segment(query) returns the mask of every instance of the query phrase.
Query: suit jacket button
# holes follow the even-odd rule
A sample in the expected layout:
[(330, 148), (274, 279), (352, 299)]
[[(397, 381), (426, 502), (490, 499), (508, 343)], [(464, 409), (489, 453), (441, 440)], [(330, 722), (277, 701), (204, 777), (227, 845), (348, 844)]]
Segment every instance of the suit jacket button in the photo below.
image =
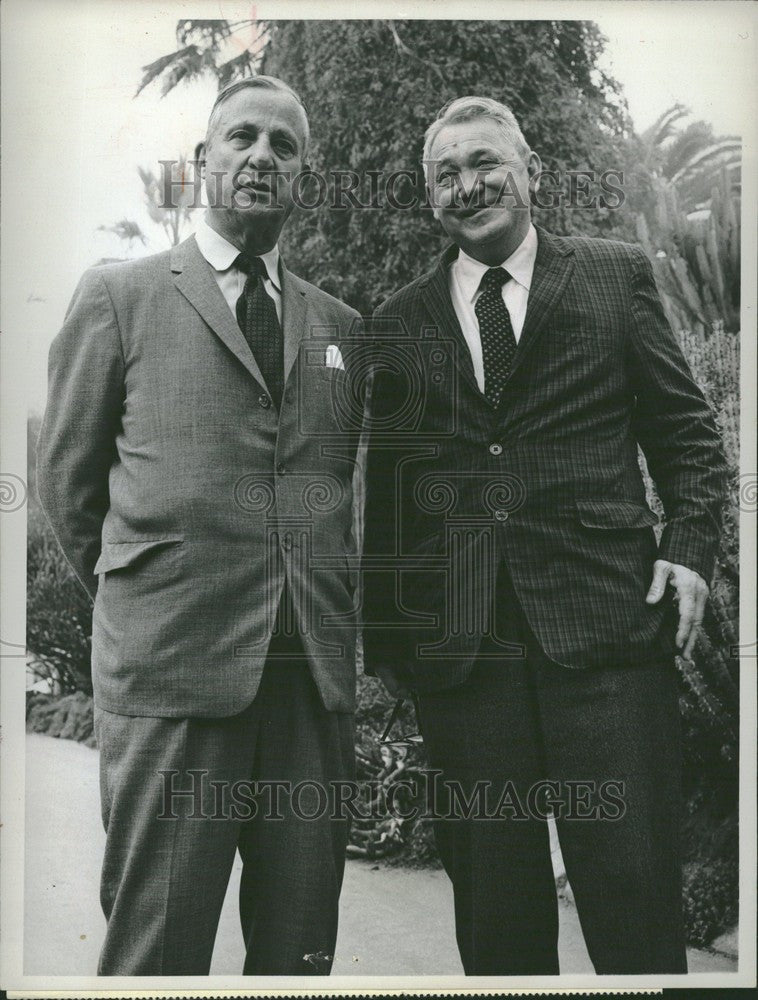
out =
[(262, 408), (266, 409), (270, 407), (271, 401), (267, 395), (261, 394), (258, 399), (259, 404)]
[(498, 456), (502, 454), (503, 448), (501, 444), (497, 443), (492, 443), (489, 447), (489, 452), (494, 456)]
[(503, 522), (507, 520), (509, 516), (508, 511), (502, 509), (498, 509), (494, 512), (495, 514), (495, 518), (499, 521)]

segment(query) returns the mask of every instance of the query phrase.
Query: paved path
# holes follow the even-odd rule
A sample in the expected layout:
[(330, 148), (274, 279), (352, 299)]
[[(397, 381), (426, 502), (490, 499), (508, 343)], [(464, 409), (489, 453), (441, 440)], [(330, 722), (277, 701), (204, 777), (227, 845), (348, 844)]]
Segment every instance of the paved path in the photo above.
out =
[[(98, 902), (98, 883), (104, 836), (99, 817), (97, 752), (70, 741), (30, 733), (27, 737), (27, 829), (26, 852), (25, 973), (32, 975), (93, 975), (105, 926)], [(461, 975), (452, 919), (452, 894), (444, 872), (381, 867), (366, 862), (349, 861), (341, 901), (340, 928), (334, 974), (395, 975)], [(240, 863), (236, 863), (220, 921), (211, 973), (237, 975), (242, 970), (243, 948), (236, 910)], [(592, 973), (575, 909), (570, 904), (560, 903), (560, 956), (562, 973)], [(690, 971), (735, 971), (736, 962), (710, 953), (689, 951)]]

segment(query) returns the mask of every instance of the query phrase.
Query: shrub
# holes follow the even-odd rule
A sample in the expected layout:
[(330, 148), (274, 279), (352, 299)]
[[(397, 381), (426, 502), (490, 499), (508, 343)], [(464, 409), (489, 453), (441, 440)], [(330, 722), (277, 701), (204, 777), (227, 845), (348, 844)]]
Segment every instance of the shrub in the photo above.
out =
[[(351, 830), (348, 854), (369, 859), (382, 858), (391, 863), (414, 867), (440, 867), (430, 821), (423, 817), (427, 804), (421, 799), (411, 800), (408, 790), (399, 785), (393, 794), (400, 792), (399, 806), (392, 815), (384, 806), (384, 798), (391, 787), (399, 782), (412, 782), (420, 788), (425, 787), (420, 772), (428, 766), (422, 745), (408, 750), (380, 747), (379, 740), (395, 701), (385, 690), (379, 681), (360, 673), (358, 681), (358, 702), (356, 716), (356, 769), (358, 781), (365, 783), (357, 806), (361, 813), (370, 814), (370, 818), (354, 820)], [(396, 725), (397, 734), (415, 731), (417, 724), (412, 707), (405, 704)], [(405, 819), (395, 814), (408, 811), (414, 805), (420, 814), (418, 819)]]
[(80, 691), (59, 697), (37, 692), (27, 692), (26, 725), (27, 731), (45, 734), (54, 737), (74, 740), (91, 747), (95, 747), (92, 698)]
[(705, 948), (721, 931), (736, 924), (738, 913), (738, 883), (735, 867), (725, 861), (717, 861), (711, 864), (690, 866), (685, 872), (684, 893), (685, 917), (690, 944)]
[[(680, 712), (682, 721), (685, 809), (683, 820), (683, 850), (689, 873), (684, 899), (689, 942), (700, 946), (731, 925), (736, 917), (738, 873), (738, 805), (739, 661), (737, 657), (739, 602), (738, 492), (739, 460), (739, 334), (727, 331), (719, 320), (709, 329), (677, 331), (694, 378), (703, 391), (716, 418), (729, 468), (731, 490), (723, 511), (724, 519), (711, 595), (692, 661), (677, 660), (680, 684)], [(648, 493), (654, 507), (660, 512), (661, 506), (646, 472)], [(712, 888), (719, 890), (711, 900), (708, 895)]]
[(656, 203), (652, 226), (641, 213), (637, 221), (638, 238), (651, 260), (664, 298), (664, 307), (675, 330), (690, 329), (700, 334), (720, 321), (729, 333), (738, 331), (740, 316), (740, 200), (727, 173), (725, 169), (714, 182), (707, 212), (686, 213), (681, 210), (675, 184), (658, 181), (655, 187)]
[(54, 692), (64, 695), (78, 690), (89, 694), (92, 690), (90, 665), (92, 609), (90, 599), (68, 565), (38, 505), (30, 502), (28, 517), (27, 558), (27, 643), (30, 667), (38, 677), (49, 681)]

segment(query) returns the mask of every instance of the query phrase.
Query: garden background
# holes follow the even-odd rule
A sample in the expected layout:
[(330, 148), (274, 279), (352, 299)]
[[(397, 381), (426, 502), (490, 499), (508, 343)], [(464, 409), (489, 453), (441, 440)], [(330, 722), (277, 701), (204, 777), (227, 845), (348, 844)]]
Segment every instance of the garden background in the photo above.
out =
[[(636, 132), (620, 84), (602, 67), (603, 37), (595, 23), (576, 21), (192, 21), (178, 22), (175, 48), (146, 67), (133, 84), (137, 95), (189, 93), (201, 78), (223, 83), (256, 71), (283, 77), (302, 95), (310, 116), (313, 141), (310, 159), (314, 171), (419, 170), (423, 132), (445, 100), (467, 93), (486, 94), (509, 104), (547, 168), (559, 171), (623, 171), (624, 202), (617, 209), (536, 209), (536, 221), (557, 233), (597, 236), (640, 243), (651, 258), (668, 317), (679, 337), (695, 377), (715, 411), (733, 478), (712, 598), (692, 663), (678, 662), (686, 760), (686, 909), (690, 942), (702, 946), (737, 922), (738, 657), (737, 653), (739, 466), (740, 137), (714, 134), (713, 128), (675, 103), (644, 131)], [(92, 743), (90, 661), (91, 606), (65, 563), (39, 509), (34, 482), (34, 447), (40, 419), (37, 413), (29, 421), (27, 646), (30, 688), (27, 698), (28, 729)], [(428, 209), (331, 210), (327, 207), (294, 215), (284, 232), (283, 253), (293, 270), (365, 313), (433, 262), (445, 239)], [(161, 207), (157, 163), (136, 165), (147, 224), (129, 216), (102, 219), (102, 232), (114, 236), (109, 255), (93, 252), (92, 261), (139, 255), (179, 241), (193, 229), (193, 210), (188, 201), (171, 211)], [(392, 702), (376, 681), (361, 677), (358, 719), (358, 773), (390, 783), (424, 765), (422, 757), (377, 751), (377, 735)], [(351, 853), (397, 864), (436, 865), (436, 856), (427, 824), (387, 818), (354, 825)], [(192, 158), (193, 147), (165, 151), (165, 158)], [(651, 503), (660, 509), (649, 480)]]

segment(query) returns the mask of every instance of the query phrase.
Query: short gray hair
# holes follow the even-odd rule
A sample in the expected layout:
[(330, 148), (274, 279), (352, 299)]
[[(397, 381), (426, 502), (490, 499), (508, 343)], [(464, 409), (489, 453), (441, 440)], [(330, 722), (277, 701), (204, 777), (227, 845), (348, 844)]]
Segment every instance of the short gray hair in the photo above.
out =
[(222, 105), (236, 93), (245, 89), (263, 89), (279, 91), (288, 95), (294, 99), (301, 108), (304, 131), (304, 146), (302, 153), (304, 158), (307, 154), (310, 138), (310, 129), (306, 108), (299, 94), (285, 82), (275, 77), (260, 75), (247, 77), (229, 84), (218, 93), (210, 112), (206, 130), (206, 146), (217, 125)]
[(427, 128), (424, 139), (423, 164), (425, 173), (434, 141), (441, 129), (448, 125), (469, 121), (481, 117), (496, 121), (504, 135), (527, 161), (531, 151), (524, 137), (519, 124), (512, 112), (506, 105), (491, 98), (470, 95), (451, 100), (439, 111), (437, 117)]

